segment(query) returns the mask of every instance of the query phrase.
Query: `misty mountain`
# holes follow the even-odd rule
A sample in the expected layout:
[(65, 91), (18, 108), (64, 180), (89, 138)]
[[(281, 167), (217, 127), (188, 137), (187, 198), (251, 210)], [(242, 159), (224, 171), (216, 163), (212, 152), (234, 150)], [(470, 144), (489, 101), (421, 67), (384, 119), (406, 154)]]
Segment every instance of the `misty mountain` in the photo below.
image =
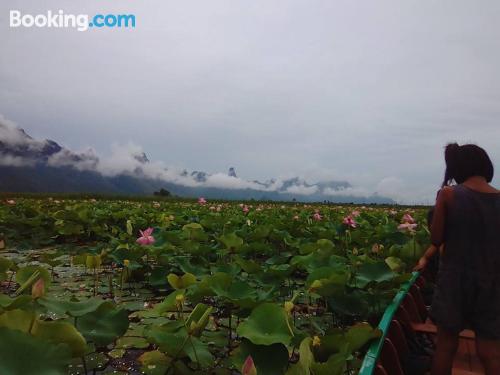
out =
[(37, 140), (28, 135), (25, 131), (10, 124), (0, 123), (0, 192), (29, 192), (94, 193), (140, 195), (149, 195), (163, 188), (178, 196), (187, 197), (196, 197), (203, 196), (210, 199), (245, 199), (290, 201), (294, 200), (307, 202), (320, 201), (368, 203), (394, 203), (391, 199), (376, 195), (367, 197), (351, 196), (348, 191), (353, 187), (346, 181), (327, 181), (310, 183), (299, 177), (284, 179), (272, 179), (265, 181), (249, 181), (239, 178), (234, 167), (230, 167), (227, 173), (218, 173), (212, 174), (202, 171), (177, 170), (169, 168), (158, 162), (152, 162), (142, 150), (135, 148), (115, 149), (113, 155), (108, 159), (100, 157), (91, 149), (81, 152), (75, 152), (64, 147), (52, 140)]

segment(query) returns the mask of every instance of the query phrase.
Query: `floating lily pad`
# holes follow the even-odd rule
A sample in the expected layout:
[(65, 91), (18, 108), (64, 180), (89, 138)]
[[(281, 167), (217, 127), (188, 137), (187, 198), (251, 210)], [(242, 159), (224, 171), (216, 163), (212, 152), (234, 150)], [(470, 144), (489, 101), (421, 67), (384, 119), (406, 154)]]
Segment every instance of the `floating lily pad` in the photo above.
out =
[(77, 327), (86, 339), (93, 342), (98, 346), (104, 346), (112, 343), (115, 339), (124, 334), (127, 330), (129, 325), (128, 314), (126, 310), (118, 309), (114, 307), (112, 303), (106, 302), (100, 305), (96, 311), (86, 314), (78, 318)]
[(38, 300), (38, 303), (46, 308), (49, 312), (53, 312), (57, 314), (67, 314), (73, 317), (79, 317), (92, 312), (96, 311), (105, 301), (101, 299), (96, 298), (92, 298), (86, 299), (80, 301), (76, 300), (62, 300), (51, 297), (45, 297)]
[(144, 349), (150, 346), (150, 345), (146, 339), (142, 337), (133, 337), (126, 336), (119, 338), (116, 342), (115, 347), (117, 348), (130, 349), (128, 348)]
[(265, 303), (256, 307), (247, 319), (238, 326), (237, 331), (240, 336), (246, 338), (256, 345), (269, 345), (279, 343), (286, 345), (290, 343), (292, 337), (292, 333), (288, 317), (283, 307), (273, 303)]

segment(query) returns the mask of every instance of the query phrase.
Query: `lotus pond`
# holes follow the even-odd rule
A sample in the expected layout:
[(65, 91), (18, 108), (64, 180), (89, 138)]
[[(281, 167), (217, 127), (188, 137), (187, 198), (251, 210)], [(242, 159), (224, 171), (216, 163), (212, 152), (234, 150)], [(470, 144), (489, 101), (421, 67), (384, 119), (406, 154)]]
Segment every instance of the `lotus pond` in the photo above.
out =
[(175, 202), (33, 199), (5, 199), (0, 206), (0, 374), (19, 375), (86, 374), (176, 374), (317, 375), (356, 374), (369, 341), (381, 335), (376, 326), (383, 312), (428, 242), (424, 209), (285, 204), (186, 202)]

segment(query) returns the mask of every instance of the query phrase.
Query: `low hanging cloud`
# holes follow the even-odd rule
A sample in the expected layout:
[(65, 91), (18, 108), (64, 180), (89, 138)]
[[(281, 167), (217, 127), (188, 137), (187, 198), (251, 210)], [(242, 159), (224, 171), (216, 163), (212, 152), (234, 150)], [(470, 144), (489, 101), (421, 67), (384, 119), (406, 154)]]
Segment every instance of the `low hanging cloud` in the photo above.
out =
[(318, 186), (314, 185), (310, 186), (306, 186), (305, 184), (301, 185), (295, 185), (291, 186), (286, 189), (286, 192), (291, 194), (306, 195), (306, 196), (318, 193), (320, 191), (319, 190)]
[[(108, 177), (123, 175), (159, 180), (187, 187), (199, 187), (238, 190), (250, 190), (308, 197), (317, 196), (321, 199), (332, 197), (370, 197), (379, 192), (359, 187), (351, 187), (346, 181), (331, 181), (315, 183), (308, 183), (305, 179), (293, 176), (277, 178), (262, 182), (254, 180), (250, 181), (236, 176), (234, 169), (229, 173), (208, 173), (197, 171), (190, 172), (184, 169), (170, 167), (160, 161), (150, 161), (142, 147), (131, 142), (123, 144), (115, 143), (111, 145), (109, 155), (104, 156), (100, 155), (91, 147), (79, 152), (75, 152), (63, 147), (51, 140), (36, 140), (31, 137), (14, 123), (0, 116), (0, 165), (18, 167), (42, 164), (52, 167), (71, 167), (81, 171), (92, 171)], [(388, 180), (380, 184), (382, 191), (392, 193), (399, 190), (398, 185)], [(396, 189), (391, 192), (390, 187)]]

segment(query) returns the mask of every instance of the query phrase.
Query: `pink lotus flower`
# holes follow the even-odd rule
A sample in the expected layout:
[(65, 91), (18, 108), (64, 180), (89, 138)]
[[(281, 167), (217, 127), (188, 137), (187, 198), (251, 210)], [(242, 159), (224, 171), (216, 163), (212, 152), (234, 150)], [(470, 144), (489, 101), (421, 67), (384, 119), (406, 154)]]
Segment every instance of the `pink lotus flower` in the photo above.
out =
[(16, 203), (16, 201), (11, 199), (9, 200), (8, 200), (5, 202), (9, 205), (15, 205)]
[(352, 228), (356, 228), (357, 224), (353, 217), (351, 215), (347, 215), (349, 216), (344, 217), (343, 222), (343, 224), (347, 226)]
[(198, 203), (201, 205), (205, 205), (207, 202), (205, 198), (204, 197), (200, 197), (199, 199), (198, 197)]
[(358, 217), (360, 215), (360, 211), (358, 210), (354, 210), (353, 212), (352, 210), (351, 216), (354, 217)]
[(317, 221), (321, 221), (322, 220), (322, 216), (319, 212), (315, 212), (313, 215), (313, 219)]
[(136, 241), (139, 245), (145, 246), (150, 245), (155, 243), (155, 239), (152, 235), (152, 234), (154, 230), (153, 228), (148, 228), (143, 231), (141, 230), (139, 231), (141, 235)]
[(32, 286), (32, 298), (34, 299), (42, 297), (45, 293), (45, 286), (43, 278), (39, 278)]
[(242, 208), (242, 210), (244, 213), (248, 213), (249, 211), (249, 207), (246, 205), (245, 204)]
[(414, 218), (409, 214), (407, 213), (403, 215), (402, 222), (405, 223), (409, 223), (414, 224), (415, 222)]
[(246, 359), (242, 367), (242, 375), (257, 375), (257, 371), (252, 357), (249, 355)]
[(415, 229), (417, 226), (417, 224), (411, 223), (404, 223), (398, 225), (398, 229), (401, 231), (411, 233), (415, 233)]

